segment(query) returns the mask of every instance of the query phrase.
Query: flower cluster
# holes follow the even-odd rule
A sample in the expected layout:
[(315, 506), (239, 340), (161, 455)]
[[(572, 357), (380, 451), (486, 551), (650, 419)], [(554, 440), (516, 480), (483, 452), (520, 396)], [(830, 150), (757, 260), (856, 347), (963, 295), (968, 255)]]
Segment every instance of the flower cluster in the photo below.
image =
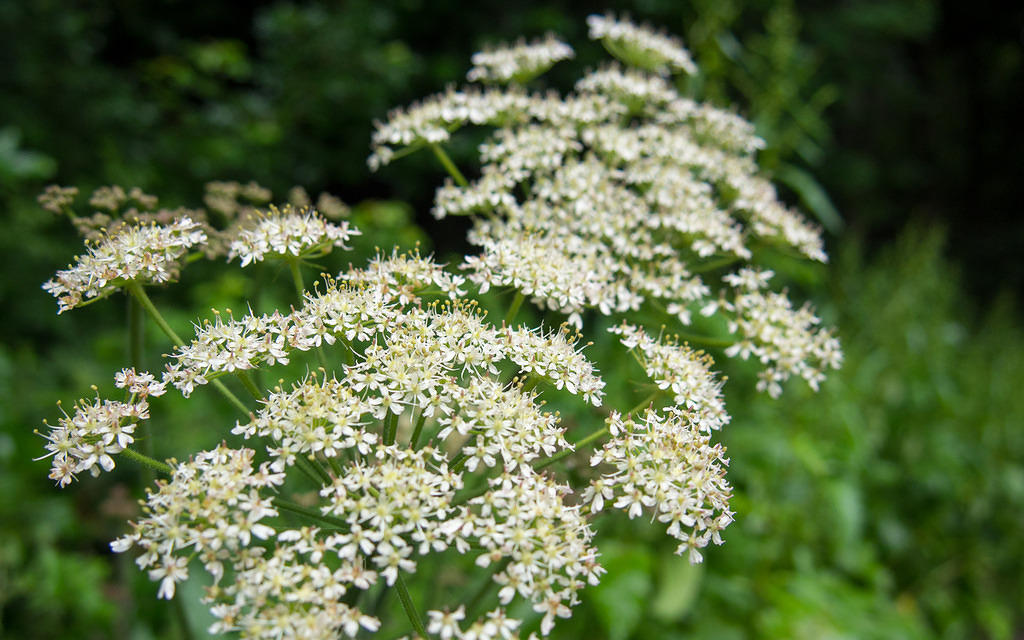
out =
[(668, 523), (667, 533), (681, 541), (676, 553), (688, 552), (691, 563), (702, 562), (700, 550), (711, 542), (722, 544), (720, 533), (734, 518), (728, 506), (732, 490), (724, 476), (728, 461), (721, 445), (711, 445), (706, 425), (685, 408), (671, 407), (662, 415), (650, 408), (639, 421), (614, 413), (607, 419), (612, 438), (591, 459), (592, 466), (611, 465), (614, 470), (593, 481), (582, 497), (594, 511), (601, 511), (606, 500), (635, 518), (648, 508), (661, 523)]
[(374, 406), (369, 399), (362, 398), (350, 386), (325, 377), (320, 382), (310, 377), (298, 384), (289, 392), (278, 390), (268, 395), (253, 420), (246, 424), (239, 423), (231, 432), (249, 438), (271, 438), (275, 445), (267, 449), (275, 460), (272, 465), (273, 470), (280, 471), (294, 464), (296, 455), (313, 456), (320, 455), (334, 459), (345, 451), (353, 448), (365, 456), (378, 441), (377, 434), (362, 429)]
[(361, 233), (350, 226), (346, 220), (336, 224), (327, 222), (312, 208), (299, 210), (289, 204), (281, 208), (271, 206), (269, 210), (258, 214), (253, 222), (243, 225), (236, 231), (229, 245), (228, 259), (239, 258), (243, 267), (253, 262), (260, 262), (268, 255), (307, 258), (319, 257), (329, 252), (332, 247), (349, 248), (344, 244), (353, 236)]
[(398, 578), (399, 572), (414, 573), (417, 565), (411, 556), (443, 551), (453, 545), (464, 553), (468, 548), (458, 511), (452, 504), (456, 491), (462, 488), (462, 477), (448, 468), (444, 454), (429, 447), (415, 451), (394, 445), (380, 445), (366, 461), (357, 461), (347, 465), (333, 483), (319, 491), (326, 502), (320, 511), (348, 524), (348, 533), (337, 536), (338, 554), (343, 560), (354, 562), (365, 560), (376, 566), (387, 585), (392, 586)]
[(263, 547), (244, 547), (233, 553), (233, 580), (209, 588), (204, 601), (217, 621), (210, 626), (209, 633), (240, 633), (242, 637), (263, 640), (297, 639), (308, 640), (337, 637), (342, 633), (354, 639), (362, 630), (378, 631), (381, 621), (344, 602), (342, 597), (353, 588), (366, 590), (376, 582), (375, 573), (351, 562), (333, 570), (324, 561), (324, 556), (337, 551), (339, 543), (336, 536), (321, 536), (317, 527), (305, 527), (297, 530), (286, 530), (277, 534), (274, 549), (268, 554)]
[(44, 289), (57, 298), (60, 313), (103, 297), (132, 282), (143, 284), (170, 282), (178, 277), (182, 259), (189, 249), (205, 243), (207, 236), (198, 223), (186, 216), (167, 225), (145, 224), (125, 225), (89, 248), (87, 253), (75, 258), (75, 264), (57, 273), (55, 277), (43, 285)]
[(571, 59), (574, 53), (571, 47), (549, 34), (545, 39), (528, 43), (521, 41), (512, 46), (504, 46), (476, 53), (471, 58), (473, 66), (467, 74), (467, 80), (500, 83), (525, 82), (539, 75), (561, 60)]
[(147, 401), (127, 402), (104, 400), (97, 396), (93, 401), (79, 400), (74, 407), (73, 415), (64, 414), (57, 426), (47, 425), (50, 431), (43, 435), (47, 441), (45, 448), (49, 453), (44, 457), (53, 457), (50, 478), (56, 481), (61, 488), (76, 480), (76, 474), (86, 471), (97, 477), (101, 471), (110, 471), (116, 466), (112, 456), (120, 453), (134, 441), (134, 433), (138, 420), (149, 419), (149, 407)]
[(688, 52), (677, 38), (657, 33), (646, 27), (640, 27), (626, 20), (617, 19), (612, 15), (601, 16), (592, 14), (587, 20), (590, 38), (602, 41), (610, 52), (634, 65), (644, 69), (658, 73), (682, 71), (692, 75), (696, 73), (697, 69)]
[[(815, 260), (826, 260), (819, 230), (781, 203), (772, 184), (760, 175), (752, 154), (765, 145), (748, 122), (734, 114), (683, 97), (660, 72), (687, 70), (693, 65), (679, 41), (613, 17), (590, 16), (591, 37), (602, 40), (615, 57), (637, 69), (611, 65), (586, 74), (567, 97), (527, 94), (520, 89), (459, 92), (451, 89), (378, 124), (371, 167), (424, 144), (439, 145), (465, 123), (496, 127), (480, 148), (481, 172), (473, 182), (449, 180), (436, 191), (434, 215), (473, 215), (469, 241), (482, 249), (461, 264), (482, 293), (495, 286), (516, 288), (536, 305), (567, 314), (571, 324), (581, 328), (584, 310), (593, 308), (606, 315), (636, 311), (649, 302), (664, 307), (686, 325), (698, 310), (714, 310), (731, 323), (743, 322), (735, 314), (755, 312), (735, 305), (717, 304), (722, 292), (714, 272), (754, 260), (754, 250), (779, 245)], [(796, 374), (817, 385), (817, 355), (808, 350), (810, 361), (768, 356), (766, 376), (776, 381)], [(766, 296), (760, 315), (772, 315), (775, 302)]]
[[(519, 638), (516, 629), (521, 625), (521, 621), (507, 616), (504, 609), (499, 608), (488, 612), (486, 616), (473, 622), (467, 628), (462, 629), (460, 624), (465, 618), (465, 606), (460, 606), (454, 611), (444, 611), (432, 610), (428, 611), (429, 623), (426, 628), (428, 633), (437, 634), (441, 640), (511, 640)], [(536, 634), (530, 634), (529, 639), (536, 640)]]
[[(187, 344), (178, 338), (137, 286), (174, 280), (190, 248), (248, 265), (270, 258), (285, 259), (300, 290), (302, 265), (359, 235), (343, 218), (348, 209), (336, 197), (293, 189), (282, 207), (268, 206), (273, 194), (256, 184), (211, 183), (204, 198), (217, 227), (200, 212), (156, 210), (156, 199), (137, 190), (101, 188), (89, 203), (100, 210), (79, 226), (101, 233), (77, 264), (44, 285), (66, 310), (128, 287), (176, 343), (161, 377), (127, 368), (114, 377), (126, 400), (82, 400), (45, 435), (52, 478), (64, 487), (83, 471), (111, 470), (118, 452), (168, 474), (145, 499), (143, 515), (112, 547), (119, 552), (138, 549), (137, 565), (160, 583), (158, 597), (172, 598), (195, 560), (214, 578), (203, 599), (215, 619), (209, 631), (262, 639), (350, 637), (394, 628), (373, 608), (359, 609), (369, 589), (397, 591), (414, 630), (446, 640), (509, 640), (524, 626), (504, 609), (520, 597), (537, 617), (544, 637), (602, 575), (591, 517), (608, 507), (661, 522), (693, 563), (733, 520), (724, 448), (710, 437), (730, 421), (710, 355), (626, 321), (610, 328), (657, 388), (639, 409), (624, 415), (612, 407), (604, 426), (572, 445), (559, 413), (546, 410), (542, 394), (559, 390), (576, 397), (580, 421), (605, 401), (605, 383), (583, 349), (582, 314), (666, 314), (689, 326), (717, 314), (733, 336), (725, 355), (757, 359), (764, 367), (758, 387), (776, 396), (787, 378), (799, 375), (815, 388), (841, 358), (838, 343), (810, 309), (767, 287), (772, 274), (752, 264), (762, 251), (777, 246), (815, 260), (826, 261), (819, 230), (782, 204), (752, 155), (764, 145), (747, 120), (681, 96), (666, 74), (695, 69), (679, 40), (610, 16), (590, 16), (590, 32), (620, 61), (587, 73), (568, 96), (534, 94), (518, 86), (574, 52), (553, 37), (477, 53), (467, 78), (490, 85), (465, 91), (449, 90), (377, 122), (369, 165), (375, 169), (421, 147), (430, 147), (453, 176), (435, 193), (435, 216), (471, 215), (470, 241), (481, 251), (464, 259), (460, 274), (415, 251), (385, 253), (316, 284), (289, 311), (220, 313), (199, 322)], [(254, 448), (219, 447), (165, 465), (131, 448), (137, 422), (149, 417), (149, 400), (173, 386), (184, 396), (211, 382), (246, 415), (230, 430)], [(473, 620), (485, 606), (431, 609), (419, 620), (403, 576), (423, 571), (433, 553), (465, 556), (498, 583), (497, 607)], [(471, 183), (464, 178), (441, 147), (462, 125), (494, 127), (479, 149), (482, 168)], [(589, 486), (579, 492), (542, 469), (603, 436), (609, 439), (590, 457)], [(467, 290), (486, 294), (492, 286), (516, 290), (505, 322), (493, 323)], [(524, 299), (569, 318), (555, 329), (510, 324)], [(73, 217), (74, 190), (55, 188), (43, 196), (44, 207)], [(292, 363), (290, 374), (266, 392), (249, 372)], [(252, 411), (217, 378), (234, 374), (259, 401)], [(290, 497), (284, 483), (300, 472), (308, 492)], [(314, 351), (322, 366), (311, 373), (309, 363)], [(134, 217), (111, 218), (129, 205)]]
[(548, 476), (525, 470), (521, 474), (501, 476), (490, 481), (490, 491), (470, 501), (471, 512), (465, 519), (472, 538), (487, 551), (477, 557), (476, 564), (483, 567), (500, 562), (506, 563), (493, 577), (501, 587), (498, 598), (502, 604), (508, 604), (517, 594), (532, 602), (534, 610), (544, 614), (540, 629), (545, 636), (550, 632), (556, 618), (568, 618), (571, 614), (570, 607), (578, 603), (578, 591), (587, 584), (597, 584), (604, 570), (597, 563), (598, 550), (590, 544), (594, 533), (578, 506), (567, 505), (562, 497), (571, 492), (570, 487), (556, 483)]
[(137, 546), (144, 552), (135, 560), (140, 568), (148, 571), (151, 579), (160, 580), (159, 597), (169, 599), (174, 596), (175, 584), (188, 578), (188, 560), (195, 555), (218, 581), (225, 573), (224, 562), (234, 562), (238, 551), (249, 546), (253, 537), (263, 540), (274, 535), (274, 529), (260, 521), (278, 514), (271, 498), (260, 496), (260, 490), (283, 484), (284, 474), (271, 472), (268, 462), (253, 468), (254, 451), (250, 449), (233, 449), (223, 445), (216, 449), (196, 454), (191, 461), (172, 465), (173, 473), (170, 481), (160, 480), (156, 491), (149, 490), (145, 503), (147, 516), (132, 525), (132, 532), (112, 543), (113, 551), (121, 552)]
[(690, 420), (700, 431), (709, 432), (720, 428), (729, 422), (721, 392), (721, 383), (716, 379), (712, 369), (713, 361), (708, 354), (692, 350), (687, 344), (680, 345), (675, 339), (656, 340), (639, 327), (625, 323), (610, 329), (612, 333), (618, 334), (623, 344), (633, 351), (646, 373), (657, 385), (659, 389), (669, 391), (676, 407), (687, 412)]
[(734, 315), (728, 327), (740, 339), (726, 350), (727, 355), (758, 359), (766, 368), (759, 373), (758, 390), (767, 391), (772, 397), (780, 396), (782, 389), (781, 384), (793, 375), (801, 376), (816, 391), (825, 377), (826, 369), (838, 369), (842, 361), (842, 354), (838, 339), (828, 330), (820, 327), (820, 321), (808, 303), (795, 309), (786, 294), (765, 290), (773, 272), (765, 270), (744, 269), (723, 279), (734, 289), (731, 299), (724, 294), (719, 301), (711, 304), (706, 311), (711, 313), (718, 304)]

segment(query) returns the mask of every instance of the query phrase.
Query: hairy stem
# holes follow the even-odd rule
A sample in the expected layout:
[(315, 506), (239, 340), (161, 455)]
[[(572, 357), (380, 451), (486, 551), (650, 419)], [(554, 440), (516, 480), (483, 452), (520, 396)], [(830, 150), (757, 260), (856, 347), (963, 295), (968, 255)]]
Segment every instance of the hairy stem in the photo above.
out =
[[(303, 301), (305, 290), (299, 262), (299, 258), (288, 257), (287, 260), (299, 301), (300, 305)], [(318, 346), (315, 350), (322, 366), (326, 369), (330, 368), (325, 354), (323, 350), (322, 346)]]
[[(144, 339), (144, 314), (142, 306), (136, 298), (128, 295), (127, 300), (128, 322), (129, 333), (128, 337), (129, 359), (132, 367), (137, 371), (144, 370), (143, 361)], [(148, 421), (140, 424), (140, 437), (138, 441), (141, 447), (142, 453), (151, 458), (153, 457), (152, 429)], [(152, 484), (155, 478), (153, 470), (146, 467), (145, 480), (147, 485)]]
[(261, 400), (263, 396), (256, 385), (250, 373), (244, 370), (237, 370), (237, 376), (238, 378), (249, 393), (257, 400)]
[(415, 425), (410, 441), (410, 448), (414, 449), (418, 448), (418, 445), (427, 416), (422, 409)]
[(151, 470), (168, 475), (172, 474), (173, 470), (171, 466), (144, 454), (129, 448), (125, 448), (121, 453), (126, 457), (142, 465)]

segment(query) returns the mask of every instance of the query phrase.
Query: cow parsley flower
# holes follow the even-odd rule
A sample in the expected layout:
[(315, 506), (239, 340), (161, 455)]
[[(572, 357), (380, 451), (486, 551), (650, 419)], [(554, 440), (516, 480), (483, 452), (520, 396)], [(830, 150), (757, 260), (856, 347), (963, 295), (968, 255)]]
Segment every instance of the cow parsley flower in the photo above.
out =
[(149, 406), (144, 397), (145, 393), (140, 393), (138, 401), (122, 402), (102, 399), (98, 396), (93, 400), (80, 400), (74, 405), (73, 414), (69, 415), (61, 408), (63, 415), (56, 426), (47, 425), (49, 432), (41, 435), (48, 441), (44, 448), (49, 452), (44, 457), (53, 457), (50, 477), (62, 488), (74, 481), (78, 473), (88, 471), (95, 477), (102, 471), (111, 471), (115, 468), (114, 456), (124, 451), (134, 440), (134, 433), (138, 422), (149, 418)]
[(658, 33), (647, 27), (638, 26), (625, 19), (618, 19), (609, 14), (604, 16), (592, 15), (587, 18), (590, 39), (602, 41), (611, 54), (623, 61), (646, 70), (661, 74), (682, 71), (691, 75), (697, 72), (696, 66), (678, 38)]
[(623, 344), (632, 350), (647, 374), (657, 384), (658, 388), (670, 392), (675, 406), (686, 411), (692, 424), (702, 431), (709, 432), (720, 428), (729, 422), (721, 391), (721, 382), (717, 380), (711, 368), (714, 363), (710, 356), (702, 352), (692, 350), (688, 345), (681, 345), (673, 338), (656, 340), (637, 326), (624, 323), (608, 330), (620, 336)]
[(725, 478), (725, 468), (728, 463), (722, 445), (711, 445), (707, 427), (699, 417), (684, 407), (670, 407), (662, 414), (650, 409), (639, 419), (627, 418), (616, 412), (609, 417), (608, 423), (612, 438), (591, 459), (592, 466), (611, 465), (613, 470), (605, 473), (584, 492), (583, 499), (593, 511), (600, 511), (607, 501), (614, 501), (612, 506), (627, 512), (630, 518), (639, 517), (645, 510), (652, 512), (657, 521), (668, 524), (667, 534), (681, 541), (675, 553), (688, 552), (691, 563), (699, 563), (703, 558), (699, 550), (711, 542), (722, 544), (720, 533), (734, 518), (729, 506), (731, 488)]
[(795, 309), (786, 294), (765, 290), (773, 272), (765, 270), (744, 269), (723, 278), (733, 289), (733, 296), (727, 297), (724, 292), (718, 304), (734, 315), (728, 327), (740, 339), (726, 350), (727, 355), (748, 358), (752, 356), (766, 366), (759, 374), (758, 389), (776, 397), (782, 393), (781, 383), (794, 375), (801, 377), (816, 391), (824, 379), (826, 369), (839, 369), (842, 359), (842, 352), (838, 341), (830, 331), (819, 326), (821, 322), (808, 303)]
[(467, 535), (485, 551), (476, 558), (476, 565), (486, 567), (504, 560), (506, 564), (492, 578), (500, 585), (499, 600), (505, 606), (517, 595), (531, 602), (535, 611), (542, 614), (541, 633), (548, 636), (557, 618), (571, 617), (571, 607), (579, 603), (578, 591), (588, 584), (597, 584), (604, 570), (597, 562), (598, 550), (590, 544), (594, 533), (578, 505), (570, 506), (562, 499), (571, 489), (524, 467), (519, 474), (504, 474), (489, 481), (490, 489), (483, 495), (469, 501), (470, 509), (465, 518)]
[(573, 57), (574, 53), (571, 47), (549, 34), (544, 39), (527, 43), (522, 40), (511, 46), (503, 46), (485, 50), (474, 54), (471, 59), (473, 66), (467, 74), (467, 80), (498, 83), (503, 84), (512, 82), (523, 83), (543, 73), (556, 63)]
[(89, 247), (87, 253), (76, 257), (74, 265), (57, 273), (55, 277), (44, 284), (42, 288), (57, 298), (60, 313), (107, 296), (131, 282), (143, 284), (164, 283), (177, 279), (181, 268), (181, 260), (189, 250), (206, 242), (207, 236), (198, 223), (186, 216), (166, 225), (148, 224), (126, 224)]
[(284, 474), (271, 472), (268, 462), (253, 468), (254, 451), (250, 449), (233, 449), (223, 445), (215, 449), (198, 453), (189, 462), (177, 463), (171, 460), (173, 472), (171, 479), (158, 481), (156, 491), (150, 490), (144, 503), (146, 516), (132, 524), (132, 532), (110, 544), (114, 551), (123, 552), (135, 546), (144, 552), (135, 561), (140, 568), (148, 571), (151, 579), (161, 581), (158, 597), (169, 599), (174, 596), (175, 585), (188, 577), (188, 559), (196, 556), (211, 574), (218, 578), (224, 574), (224, 562), (235, 562), (235, 554), (249, 546), (253, 538), (264, 540), (274, 535), (275, 530), (261, 521), (266, 518), (278, 515), (271, 498), (260, 495), (260, 490), (283, 484)]
[(360, 235), (358, 229), (352, 228), (346, 220), (335, 223), (326, 221), (311, 207), (299, 209), (289, 205), (279, 208), (272, 206), (266, 211), (259, 212), (252, 221), (247, 221), (231, 231), (233, 238), (229, 243), (228, 260), (239, 258), (242, 266), (261, 261), (267, 256), (292, 256), (298, 258), (317, 258), (329, 253), (332, 247), (349, 248), (345, 243), (353, 236)]

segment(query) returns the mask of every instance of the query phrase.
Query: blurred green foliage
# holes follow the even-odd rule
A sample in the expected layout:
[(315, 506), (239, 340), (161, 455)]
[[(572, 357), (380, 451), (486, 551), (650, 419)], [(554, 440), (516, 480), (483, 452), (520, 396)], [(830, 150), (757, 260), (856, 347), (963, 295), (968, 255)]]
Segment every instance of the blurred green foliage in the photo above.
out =
[[(828, 322), (840, 327), (847, 363), (816, 395), (794, 384), (778, 402), (756, 396), (743, 366), (728, 366), (732, 424), (720, 435), (730, 449), (738, 520), (700, 568), (677, 559), (657, 529), (613, 517), (600, 545), (609, 574), (558, 632), (559, 637), (656, 638), (1014, 638), (1024, 632), (1024, 395), (1024, 337), (1012, 296), (979, 310), (999, 287), (1021, 288), (1019, 193), (1006, 178), (1024, 82), (1020, 7), (1008, 14), (922, 0), (856, 0), (842, 4), (760, 0), (608, 2), (604, 4), (684, 35), (703, 71), (686, 87), (700, 98), (739, 106), (769, 143), (761, 160), (792, 198), (832, 231), (848, 228), (830, 268), (796, 274), (781, 262), (776, 268), (821, 303)], [(181, 637), (172, 612), (126, 557), (113, 558), (106, 548), (133, 513), (140, 471), (125, 464), (106, 477), (58, 492), (46, 478), (40, 439), (31, 432), (59, 398), (69, 404), (126, 362), (124, 301), (117, 297), (62, 318), (39, 285), (81, 249), (71, 230), (35, 207), (34, 196), (48, 180), (91, 187), (114, 182), (144, 187), (171, 204), (195, 204), (207, 179), (257, 180), (281, 195), (292, 184), (334, 191), (355, 206), (352, 219), (365, 233), (353, 253), (332, 255), (331, 269), (366, 259), (376, 245), (465, 250), (457, 222), (421, 232), (439, 171), (427, 156), (412, 157), (372, 177), (364, 166), (372, 119), (461, 77), (469, 54), (486, 42), (555, 30), (575, 44), (583, 65), (595, 59), (583, 40), (585, 7), (568, 2), (510, 3), (499, 11), (450, 1), (217, 4), (182, 1), (69, 3), (40, 1), (0, 3), (0, 200), (6, 232), (0, 236), (4, 333), (0, 361), (0, 636), (16, 638)], [(271, 271), (272, 287), (260, 291), (236, 271), (207, 266), (187, 271), (182, 286), (156, 294), (182, 309), (169, 319), (180, 328), (212, 306), (288, 304), (288, 280)], [(198, 395), (189, 405), (166, 398), (160, 455), (184, 455), (222, 439), (233, 419), (216, 398)], [(943, 257), (950, 252), (969, 261), (966, 284)], [(155, 330), (148, 335), (152, 368), (165, 345)], [(933, 222), (946, 219), (955, 240), (947, 250)], [(605, 371), (610, 388), (626, 386), (622, 372)], [(554, 69), (551, 87), (571, 80)], [(912, 213), (920, 222), (899, 233)], [(569, 413), (570, 426), (587, 418)]]

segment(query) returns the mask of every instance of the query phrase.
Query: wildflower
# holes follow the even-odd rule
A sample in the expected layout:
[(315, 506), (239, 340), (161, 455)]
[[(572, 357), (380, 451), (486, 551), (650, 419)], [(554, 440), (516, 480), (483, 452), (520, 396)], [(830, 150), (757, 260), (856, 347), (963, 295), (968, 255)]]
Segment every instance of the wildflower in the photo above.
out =
[(682, 71), (691, 75), (696, 73), (697, 69), (689, 54), (677, 38), (657, 33), (649, 28), (638, 26), (624, 19), (618, 19), (609, 14), (605, 16), (592, 15), (587, 18), (590, 39), (601, 40), (612, 54), (624, 61), (641, 68), (661, 74), (671, 72)]
[(785, 293), (766, 291), (767, 283), (773, 274), (766, 270), (742, 269), (735, 273), (726, 275), (723, 280), (734, 289), (730, 298), (724, 293), (717, 304), (733, 314), (728, 329), (740, 339), (726, 350), (726, 355), (747, 358), (753, 356), (766, 367), (759, 375), (758, 390), (766, 391), (773, 397), (778, 397), (782, 390), (781, 384), (794, 375), (801, 377), (816, 391), (824, 379), (826, 369), (838, 369), (843, 358), (838, 340), (826, 329), (818, 327), (821, 322), (807, 303), (796, 310)]
[(72, 482), (78, 473), (88, 471), (95, 477), (102, 471), (111, 471), (115, 467), (114, 456), (120, 453), (134, 441), (134, 432), (138, 421), (150, 418), (148, 404), (143, 398), (136, 402), (121, 402), (101, 399), (97, 394), (96, 400), (88, 401), (83, 399), (76, 402), (72, 415), (64, 414), (56, 426), (47, 425), (50, 433), (42, 434), (47, 441), (45, 448), (48, 452), (44, 457), (53, 457), (50, 477), (62, 488)]
[(473, 66), (467, 74), (467, 80), (472, 81), (494, 82), (502, 84), (512, 82), (523, 83), (543, 73), (559, 61), (572, 58), (574, 53), (571, 47), (549, 34), (542, 40), (538, 40), (528, 44), (521, 40), (512, 46), (503, 46), (476, 53), (471, 58)]
[[(366, 455), (377, 442), (377, 435), (363, 430), (366, 416), (373, 407), (348, 386), (325, 376), (320, 383), (310, 377), (294, 386), (291, 392), (276, 391), (260, 402), (263, 406), (249, 424), (237, 424), (232, 432), (250, 438), (256, 436), (272, 438), (277, 445), (270, 455), (280, 458), (282, 452), (309, 455), (321, 454), (330, 458), (336, 458), (343, 452), (353, 448)], [(276, 471), (283, 471), (289, 460), (278, 459), (270, 466)]]
[(681, 345), (673, 339), (655, 340), (637, 326), (624, 323), (608, 330), (620, 336), (624, 345), (632, 350), (650, 378), (657, 384), (658, 388), (670, 392), (676, 407), (687, 412), (690, 422), (701, 431), (708, 432), (719, 429), (729, 421), (721, 392), (721, 383), (716, 379), (711, 368), (713, 361), (707, 354), (690, 349), (688, 345)]
[(349, 248), (344, 244), (353, 236), (361, 234), (344, 220), (337, 224), (325, 221), (314, 208), (308, 207), (300, 210), (290, 205), (279, 208), (271, 206), (269, 210), (258, 213), (253, 221), (244, 223), (232, 233), (234, 237), (229, 244), (228, 259), (240, 258), (241, 266), (261, 261), (268, 255), (313, 258), (325, 255), (332, 247)]
[(541, 629), (544, 636), (550, 632), (556, 618), (570, 617), (570, 607), (578, 603), (578, 591), (587, 584), (596, 584), (604, 570), (596, 562), (597, 550), (589, 544), (594, 534), (578, 506), (569, 506), (561, 499), (570, 489), (525, 467), (516, 474), (505, 474), (489, 481), (490, 491), (469, 501), (470, 509), (466, 517), (466, 526), (475, 542), (485, 550), (476, 560), (478, 566), (487, 566), (504, 558), (508, 563), (492, 577), (500, 585), (499, 600), (504, 606), (518, 595), (532, 603), (535, 611), (544, 613)]
[(695, 414), (682, 407), (671, 407), (661, 414), (649, 408), (638, 421), (615, 412), (607, 419), (612, 438), (591, 459), (592, 466), (611, 465), (613, 470), (605, 473), (584, 492), (582, 498), (595, 513), (603, 508), (605, 500), (615, 498), (614, 507), (626, 511), (631, 519), (650, 509), (659, 522), (668, 523), (668, 534), (682, 541), (675, 553), (688, 552), (692, 564), (703, 560), (699, 550), (711, 542), (722, 544), (720, 533), (732, 520), (732, 513), (728, 508), (732, 490), (725, 478), (725, 468), (728, 463), (722, 445), (711, 445), (707, 427)]
[(157, 491), (148, 490), (146, 517), (132, 524), (132, 532), (110, 544), (115, 553), (138, 547), (144, 552), (136, 561), (141, 569), (149, 570), (150, 579), (161, 580), (159, 597), (168, 599), (174, 596), (175, 585), (188, 577), (187, 560), (195, 554), (211, 574), (217, 576), (224, 575), (223, 561), (233, 561), (234, 554), (249, 546), (252, 538), (267, 539), (276, 532), (260, 520), (278, 515), (271, 498), (260, 497), (259, 490), (280, 485), (284, 480), (283, 474), (271, 473), (266, 462), (256, 471), (252, 465), (255, 452), (249, 449), (231, 449), (222, 445), (216, 449), (197, 453), (190, 462), (172, 464), (173, 472), (171, 481), (159, 480)]
[(181, 259), (190, 248), (205, 243), (207, 236), (191, 218), (185, 216), (168, 225), (145, 224), (124, 225), (89, 248), (87, 253), (75, 258), (76, 264), (58, 272), (55, 277), (44, 284), (43, 288), (58, 299), (59, 313), (107, 296), (130, 282), (145, 284), (171, 282), (179, 276)]

